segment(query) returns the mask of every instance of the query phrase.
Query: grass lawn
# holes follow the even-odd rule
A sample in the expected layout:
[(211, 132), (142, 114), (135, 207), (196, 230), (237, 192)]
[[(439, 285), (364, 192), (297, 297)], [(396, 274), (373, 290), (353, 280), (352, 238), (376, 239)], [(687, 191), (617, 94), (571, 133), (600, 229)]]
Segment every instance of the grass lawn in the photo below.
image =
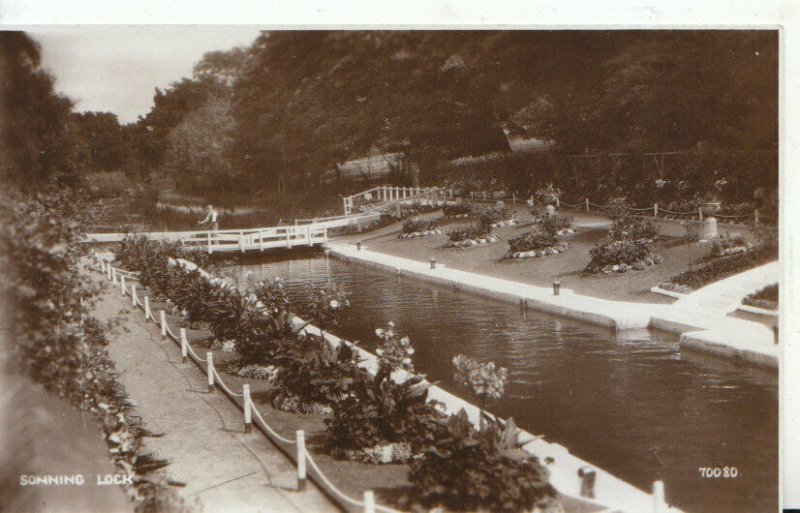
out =
[(649, 267), (645, 270), (607, 275), (581, 275), (582, 271), (590, 261), (589, 252), (596, 243), (605, 237), (611, 222), (595, 214), (573, 214), (577, 233), (563, 237), (570, 247), (565, 253), (537, 258), (518, 260), (502, 259), (508, 248), (507, 240), (532, 229), (530, 214), (522, 207), (512, 208), (517, 211), (516, 218), (522, 222), (522, 226), (500, 228), (493, 231), (503, 239), (496, 243), (461, 249), (443, 247), (447, 239), (446, 232), (455, 226), (466, 223), (467, 219), (443, 221), (441, 225), (446, 234), (414, 239), (398, 239), (401, 224), (395, 224), (370, 233), (346, 237), (345, 241), (361, 240), (370, 250), (427, 262), (430, 257), (452, 268), (513, 280), (540, 286), (550, 286), (555, 278), (561, 281), (562, 287), (571, 289), (580, 294), (608, 299), (654, 303), (672, 303), (674, 299), (653, 293), (649, 289), (688, 269), (690, 263), (710, 254), (711, 245), (706, 243), (687, 243), (680, 237), (664, 236), (654, 244), (656, 252), (664, 258), (661, 264)]

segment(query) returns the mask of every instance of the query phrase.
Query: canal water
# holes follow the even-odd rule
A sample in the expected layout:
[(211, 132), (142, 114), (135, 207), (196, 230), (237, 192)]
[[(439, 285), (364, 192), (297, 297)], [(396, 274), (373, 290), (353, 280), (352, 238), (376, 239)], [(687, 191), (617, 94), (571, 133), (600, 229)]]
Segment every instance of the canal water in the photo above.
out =
[[(372, 351), (376, 341), (373, 330), (393, 320), (399, 333), (410, 336), (415, 347), (415, 367), (447, 390), (468, 398), (453, 382), (451, 358), (460, 353), (495, 362), (509, 369), (507, 395), (490, 410), (503, 417), (513, 417), (522, 428), (568, 447), (572, 453), (647, 491), (655, 480), (665, 480), (667, 500), (690, 513), (709, 512), (747, 513), (776, 511), (778, 490), (778, 406), (776, 377), (697, 356), (681, 354), (674, 337), (643, 330), (616, 336), (608, 330), (480, 298), (321, 256), (239, 265), (225, 269), (225, 274), (239, 280), (283, 277), (292, 295), (301, 293), (306, 283), (322, 284), (332, 279), (350, 292), (351, 308), (334, 333)], [(736, 477), (704, 477), (700, 472), (702, 467), (720, 470)]]

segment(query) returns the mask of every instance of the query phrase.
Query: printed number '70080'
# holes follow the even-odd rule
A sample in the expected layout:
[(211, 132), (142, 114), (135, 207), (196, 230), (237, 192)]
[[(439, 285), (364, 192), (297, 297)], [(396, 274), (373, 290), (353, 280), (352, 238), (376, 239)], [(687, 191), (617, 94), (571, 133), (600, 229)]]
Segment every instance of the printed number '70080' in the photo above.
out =
[(730, 467), (726, 466), (724, 467), (699, 467), (698, 470), (702, 478), (736, 478), (740, 475), (737, 467)]

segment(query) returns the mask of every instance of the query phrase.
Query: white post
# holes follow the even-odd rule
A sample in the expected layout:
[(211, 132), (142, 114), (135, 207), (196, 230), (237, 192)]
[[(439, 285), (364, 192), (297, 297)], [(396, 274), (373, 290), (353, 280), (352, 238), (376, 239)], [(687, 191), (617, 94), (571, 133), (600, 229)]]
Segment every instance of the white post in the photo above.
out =
[(289, 228), (286, 228), (286, 240), (287, 248), (291, 248), (291, 243), (290, 232)]
[(702, 207), (698, 207), (699, 221), (703, 222), (703, 216)]
[(263, 252), (265, 248), (264, 236), (262, 231), (260, 230), (259, 230), (260, 250)]
[(364, 513), (375, 513), (375, 503), (374, 492), (370, 490), (363, 493)]
[(167, 336), (167, 332), (166, 315), (164, 310), (160, 310), (160, 321), (161, 333), (162, 337), (166, 337)]
[(211, 231), (210, 233), (210, 230), (207, 234), (207, 250), (209, 255), (212, 254)]
[(302, 491), (305, 489), (306, 481), (306, 457), (305, 438), (303, 429), (296, 432), (297, 453), (298, 491)]
[(666, 504), (665, 501), (664, 489), (664, 485), (663, 481), (655, 481), (653, 484), (653, 502), (654, 500), (653, 511), (655, 513), (662, 513), (665, 509)]
[(240, 232), (240, 237), (239, 241), (240, 245), (240, 250), (243, 254), (245, 251), (245, 237), (243, 233), (244, 232)]
[(243, 397), (244, 415), (244, 431), (247, 435), (251, 432), (252, 428), (252, 414), (251, 409), (250, 388), (249, 384), (244, 384), (242, 393)]
[(126, 295), (126, 291), (125, 276), (121, 274), (120, 275), (120, 286), (121, 292), (123, 296)]
[(324, 227), (323, 228), (323, 235), (324, 241), (327, 245), (328, 241), (327, 226), (326, 226)]
[(586, 211), (588, 212), (590, 210), (589, 199), (587, 198), (585, 199)]
[(654, 217), (657, 218), (658, 218), (658, 203), (654, 203), (653, 211), (654, 213)]
[(560, 199), (557, 195), (556, 197), (556, 207), (559, 207), (560, 209)]
[(116, 285), (117, 283), (116, 269), (112, 268), (111, 272), (112, 284)]
[(214, 369), (213, 364), (213, 353), (210, 351), (207, 352), (207, 371), (208, 389), (208, 393), (214, 393), (214, 372), (213, 374)]
[(147, 321), (152, 316), (149, 303), (149, 296), (145, 295), (144, 302), (144, 311), (146, 319)]
[(138, 305), (138, 300), (136, 290), (136, 286), (137, 285), (133, 284), (130, 286), (131, 292), (132, 304), (134, 307)]
[(182, 363), (186, 363), (188, 359), (188, 341), (185, 328), (180, 328), (181, 355)]
[(110, 263), (110, 261), (107, 265), (107, 276), (110, 281), (112, 278), (112, 267)]
[(486, 191), (483, 191), (482, 194), (483, 200), (486, 200)]
[(307, 244), (310, 248), (313, 245), (312, 240), (311, 229), (311, 225), (309, 225), (307, 229)]
[(754, 212), (754, 223), (755, 225), (759, 225), (760, 221), (760, 218), (758, 209), (755, 209)]

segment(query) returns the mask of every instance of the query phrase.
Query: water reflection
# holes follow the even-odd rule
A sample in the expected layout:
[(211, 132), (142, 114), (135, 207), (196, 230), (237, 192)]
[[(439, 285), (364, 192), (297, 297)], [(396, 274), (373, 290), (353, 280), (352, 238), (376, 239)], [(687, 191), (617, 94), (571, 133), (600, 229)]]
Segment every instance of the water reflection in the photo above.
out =
[[(460, 352), (508, 367), (512, 382), (505, 398), (492, 409), (501, 416), (513, 416), (524, 428), (570, 448), (572, 452), (647, 490), (655, 479), (666, 480), (668, 501), (690, 512), (735, 512), (774, 511), (777, 507), (777, 387), (775, 375), (743, 368), (695, 354), (680, 352), (675, 337), (642, 329), (614, 335), (606, 330), (477, 297), (322, 257), (230, 267), (227, 272), (241, 281), (249, 269), (260, 279), (280, 276), (286, 279), (290, 295), (301, 294), (305, 283), (322, 284), (333, 279), (350, 290), (352, 308), (336, 333), (369, 349), (374, 347), (373, 329), (394, 320), (401, 332), (410, 336), (417, 349), (415, 366), (450, 390), (462, 394), (452, 382), (451, 358)], [(740, 475), (735, 479), (703, 479), (698, 467), (737, 466)]]

